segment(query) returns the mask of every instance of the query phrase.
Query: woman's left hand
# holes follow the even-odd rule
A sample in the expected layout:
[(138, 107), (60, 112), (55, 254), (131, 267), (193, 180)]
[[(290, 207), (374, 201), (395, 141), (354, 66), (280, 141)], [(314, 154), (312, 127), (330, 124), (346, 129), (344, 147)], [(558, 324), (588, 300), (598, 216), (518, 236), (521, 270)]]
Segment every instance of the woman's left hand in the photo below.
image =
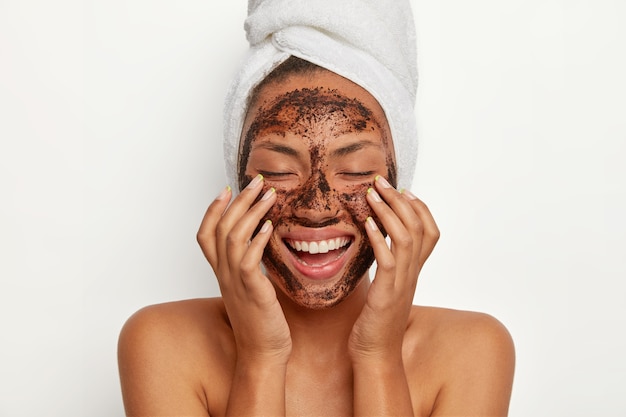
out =
[(366, 222), (365, 228), (371, 243), (377, 263), (377, 270), (369, 290), (366, 303), (352, 330), (349, 342), (349, 350), (353, 361), (366, 360), (387, 360), (391, 358), (399, 358), (402, 352), (402, 344), (407, 325), (419, 274), (423, 265), (431, 253), (439, 237), (439, 230), (427, 206), (410, 192), (399, 192), (382, 177), (378, 176), (372, 189), (368, 190), (367, 200), (390, 238), (392, 244), (388, 246), (384, 236), (370, 217)]

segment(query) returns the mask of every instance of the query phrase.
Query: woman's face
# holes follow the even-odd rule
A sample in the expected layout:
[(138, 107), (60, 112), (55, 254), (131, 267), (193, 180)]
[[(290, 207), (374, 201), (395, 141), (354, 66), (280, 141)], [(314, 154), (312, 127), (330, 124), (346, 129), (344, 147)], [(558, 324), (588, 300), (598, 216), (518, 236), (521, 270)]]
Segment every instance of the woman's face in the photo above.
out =
[(374, 215), (364, 198), (376, 175), (382, 175), (395, 185), (395, 159), (389, 129), (384, 113), (374, 98), (359, 86), (329, 71), (319, 71), (311, 75), (293, 75), (285, 81), (264, 86), (249, 109), (243, 128), (239, 177), (240, 189), (259, 173), (265, 177), (265, 188), (275, 187), (278, 199), (264, 219), (271, 219), (274, 226), (273, 234), (264, 252), (263, 261), (270, 279), (285, 295), (298, 304), (310, 308), (323, 308), (335, 305), (347, 297), (365, 276), (375, 257), (364, 229), (366, 218)]

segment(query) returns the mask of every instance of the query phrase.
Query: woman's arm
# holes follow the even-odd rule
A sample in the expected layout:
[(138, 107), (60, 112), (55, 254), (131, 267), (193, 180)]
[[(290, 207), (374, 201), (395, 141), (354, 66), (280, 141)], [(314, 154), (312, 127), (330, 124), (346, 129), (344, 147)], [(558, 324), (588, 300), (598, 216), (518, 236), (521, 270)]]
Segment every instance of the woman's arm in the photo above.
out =
[(209, 207), (198, 232), (198, 241), (218, 280), (222, 297), (235, 340), (237, 358), (226, 412), (226, 416), (254, 416), (263, 415), (280, 416), (285, 414), (285, 377), (287, 362), (291, 353), (291, 340), (290, 331), (278, 300), (273, 285), (259, 268), (264, 249), (271, 236), (273, 228), (271, 222), (266, 221), (254, 237), (253, 233), (263, 216), (277, 199), (273, 188), (267, 189), (259, 201), (255, 201), (264, 187), (263, 175), (257, 175), (229, 206), (232, 195), (229, 188), (225, 189)]
[(375, 180), (375, 189), (368, 190), (367, 200), (391, 240), (389, 247), (378, 225), (370, 217), (366, 222), (365, 228), (373, 248), (377, 264), (376, 274), (370, 287), (365, 305), (353, 328), (349, 345), (349, 351), (353, 362), (354, 382), (354, 403), (355, 415), (397, 416), (414, 416), (410, 392), (402, 357), (402, 348), (418, 277), (424, 263), (431, 253), (439, 237), (439, 231), (426, 205), (410, 193), (399, 193), (384, 178), (377, 176)]
[(395, 357), (390, 357), (385, 359), (375, 358), (353, 362), (354, 388), (354, 416), (413, 416), (412, 402), (404, 367), (401, 358)]
[(236, 365), (227, 408), (226, 416), (285, 416), (285, 388), (286, 362), (257, 357), (244, 359), (239, 358)]

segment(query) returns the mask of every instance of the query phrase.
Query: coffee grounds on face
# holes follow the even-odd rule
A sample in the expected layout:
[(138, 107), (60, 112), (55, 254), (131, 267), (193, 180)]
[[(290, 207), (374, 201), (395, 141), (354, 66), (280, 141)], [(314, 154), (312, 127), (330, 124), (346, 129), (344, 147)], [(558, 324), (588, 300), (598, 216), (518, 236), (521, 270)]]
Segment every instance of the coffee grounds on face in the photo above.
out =
[[(327, 170), (324, 157), (326, 150), (322, 141), (318, 140), (320, 134), (328, 134), (322, 129), (327, 128), (333, 137), (355, 132), (360, 132), (368, 128), (383, 131), (368, 109), (358, 100), (345, 97), (332, 90), (321, 88), (305, 89), (287, 93), (277, 97), (271, 102), (262, 106), (246, 134), (242, 148), (239, 185), (241, 189), (253, 178), (247, 172), (247, 164), (253, 141), (260, 135), (275, 134), (284, 136), (286, 132), (294, 133), (308, 143), (311, 171), (305, 181), (293, 190), (276, 187), (277, 200), (260, 224), (266, 219), (271, 219), (275, 227), (283, 227), (290, 230), (292, 226), (313, 227), (324, 227), (342, 222), (354, 225), (362, 238), (356, 251), (356, 255), (346, 267), (344, 277), (331, 288), (316, 291), (313, 287), (307, 288), (292, 274), (278, 250), (282, 242), (276, 242), (274, 235), (264, 250), (263, 261), (269, 274), (280, 278), (278, 283), (299, 304), (312, 308), (330, 307), (337, 304), (353, 291), (374, 261), (374, 255), (363, 225), (368, 216), (373, 216), (382, 232), (384, 230), (365, 199), (368, 188), (373, 186), (372, 182), (360, 183), (340, 192), (330, 186), (325, 174)], [(395, 167), (392, 156), (389, 151), (386, 158), (388, 171), (386, 177), (395, 186)], [(312, 221), (300, 214), (309, 209), (324, 221)], [(387, 146), (388, 141), (384, 136), (383, 143)], [(264, 188), (271, 186), (266, 183)]]

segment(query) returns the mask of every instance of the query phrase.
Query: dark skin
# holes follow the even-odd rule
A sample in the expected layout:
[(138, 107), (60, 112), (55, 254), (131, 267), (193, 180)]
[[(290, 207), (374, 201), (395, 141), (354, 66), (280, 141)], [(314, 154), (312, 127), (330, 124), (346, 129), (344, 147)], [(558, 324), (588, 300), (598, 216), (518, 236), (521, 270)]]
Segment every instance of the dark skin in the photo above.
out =
[[(358, 227), (361, 236), (367, 237), (364, 226), (368, 217), (375, 216), (365, 198), (367, 191), (373, 184), (374, 168), (379, 167), (387, 178), (396, 178), (392, 153), (387, 151), (390, 145), (386, 130), (381, 127), (370, 109), (357, 99), (351, 99), (333, 90), (304, 88), (278, 96), (271, 103), (264, 103), (258, 111), (244, 137), (241, 165), (246, 167), (240, 181), (240, 187), (250, 182), (253, 176), (259, 173), (265, 176), (265, 189), (276, 187), (276, 201), (264, 218), (272, 220), (274, 227), (290, 230), (294, 225), (317, 228), (351, 222)], [(303, 305), (312, 308), (330, 307), (342, 301), (347, 294), (351, 293), (374, 261), (374, 254), (368, 238), (360, 240), (356, 255), (347, 267), (343, 279), (321, 289), (302, 283), (285, 264), (284, 255), (277, 248), (280, 242), (273, 236), (265, 250), (263, 262), (271, 276), (281, 277), (281, 287)], [(338, 173), (329, 168), (330, 159), (358, 158), (369, 157), (368, 163), (361, 163), (347, 171)], [(297, 213), (310, 210), (330, 213), (323, 222), (315, 223)], [(373, 135), (380, 137), (376, 152), (363, 153), (361, 140), (366, 140)], [(281, 173), (274, 169), (276, 158), (287, 160)], [(303, 146), (295, 147), (284, 139), (288, 135), (300, 140)], [(337, 141), (333, 153), (329, 155), (328, 144)], [(349, 182), (334, 180), (339, 175), (349, 178)], [(327, 137), (326, 141), (315, 140), (320, 135)]]
[[(372, 113), (362, 131), (354, 112), (341, 116), (311, 111), (318, 116), (306, 139), (299, 129), (257, 130), (243, 174), (253, 178), (235, 198), (228, 187), (209, 205), (198, 234), (198, 241), (220, 284), (221, 297), (155, 305), (142, 310), (129, 319), (120, 335), (119, 348), (120, 379), (128, 416), (255, 416), (259, 415), (330, 416), (505, 416), (508, 410), (515, 356), (509, 334), (497, 320), (483, 314), (411, 305), (418, 277), (438, 238), (438, 229), (426, 205), (409, 192), (399, 192), (384, 177), (391, 178), (393, 151), (384, 114), (373, 97), (360, 87), (328, 71), (293, 77), (263, 88), (249, 110), (243, 131), (248, 132), (261, 107), (268, 108), (294, 91), (316, 90), (323, 95), (338, 93), (348, 100), (356, 99)], [(351, 266), (367, 240), (378, 264), (372, 282), (365, 272), (360, 278), (350, 276)], [(275, 262), (288, 269), (303, 291), (290, 292), (282, 269), (262, 271), (260, 264), (269, 246), (277, 252)], [(287, 176), (261, 178), (257, 173), (262, 170)], [(349, 126), (345, 134), (332, 133), (336, 125)], [(343, 299), (336, 303), (323, 297), (328, 293)], [(369, 172), (358, 180), (346, 173)], [(318, 186), (313, 191), (304, 189), (304, 183)], [(380, 226), (384, 226), (391, 244), (387, 243)], [(292, 115), (293, 105), (284, 108)], [(359, 281), (350, 289), (353, 277)], [(290, 200), (290, 192), (300, 196)], [(263, 220), (270, 217), (275, 225)]]

